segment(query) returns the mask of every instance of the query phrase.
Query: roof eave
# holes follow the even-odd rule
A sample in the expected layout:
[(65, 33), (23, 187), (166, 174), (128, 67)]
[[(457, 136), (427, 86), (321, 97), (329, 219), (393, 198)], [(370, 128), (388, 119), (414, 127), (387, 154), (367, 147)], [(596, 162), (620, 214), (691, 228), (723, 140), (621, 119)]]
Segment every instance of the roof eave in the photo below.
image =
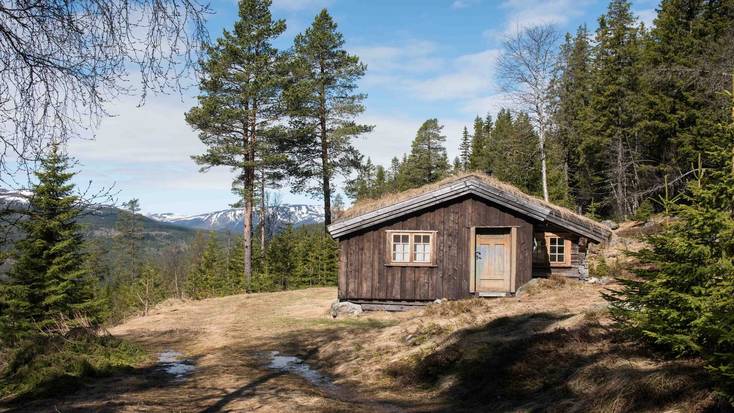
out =
[(510, 193), (496, 189), (475, 178), (468, 178), (423, 194), (411, 199), (403, 201), (342, 221), (331, 224), (328, 228), (329, 233), (335, 238), (388, 221), (408, 213), (415, 212), (422, 209), (469, 194), (473, 194), (497, 204), (501, 205), (535, 219), (544, 221), (552, 209), (543, 206), (530, 204), (524, 200)]

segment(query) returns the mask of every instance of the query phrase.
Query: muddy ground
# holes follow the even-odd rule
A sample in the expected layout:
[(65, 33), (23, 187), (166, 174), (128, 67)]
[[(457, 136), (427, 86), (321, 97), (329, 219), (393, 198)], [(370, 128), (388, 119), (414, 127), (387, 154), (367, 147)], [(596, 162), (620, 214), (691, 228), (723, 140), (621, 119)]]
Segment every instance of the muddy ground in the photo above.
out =
[(460, 411), (720, 411), (701, 375), (700, 365), (686, 361), (665, 361), (638, 352), (631, 343), (621, 343), (614, 338), (600, 293), (609, 286), (544, 281), (519, 298), (461, 300), (403, 313), (372, 312), (357, 317), (334, 319), (327, 312), (337, 293), (333, 287), (275, 293), (242, 295), (188, 302), (170, 301), (159, 306), (148, 316), (134, 318), (109, 330), (112, 334), (137, 343), (150, 353), (150, 360), (125, 374), (99, 379), (79, 390), (52, 400), (38, 400), (24, 406), (13, 406), (10, 411), (25, 412), (377, 412)]

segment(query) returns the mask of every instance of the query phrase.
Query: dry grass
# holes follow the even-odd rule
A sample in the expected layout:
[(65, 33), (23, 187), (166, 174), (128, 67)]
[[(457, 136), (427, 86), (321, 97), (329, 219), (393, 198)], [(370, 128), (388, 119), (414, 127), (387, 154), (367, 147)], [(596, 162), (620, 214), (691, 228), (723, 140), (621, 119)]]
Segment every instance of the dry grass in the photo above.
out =
[[(591, 412), (674, 411), (687, 412), (724, 410), (707, 386), (707, 380), (697, 360), (664, 361), (643, 352), (634, 344), (619, 339), (609, 325), (605, 302), (599, 296), (604, 287), (559, 279), (540, 281), (537, 293), (518, 298), (474, 299), (447, 302), (404, 313), (371, 312), (354, 318), (332, 320), (327, 311), (336, 294), (335, 289), (314, 289), (281, 293), (257, 294), (164, 304), (147, 317), (138, 317), (112, 329), (112, 333), (126, 337), (153, 352), (171, 348), (196, 362), (197, 370), (187, 381), (171, 382), (146, 364), (128, 376), (101, 380), (81, 392), (53, 400), (39, 401), (18, 411), (115, 411), (119, 412), (220, 411), (310, 412), (387, 411), (550, 411)], [(323, 390), (294, 375), (275, 372), (267, 368), (267, 353), (275, 350), (299, 356), (334, 379), (339, 392)]]
[(487, 174), (475, 171), (462, 173), (445, 178), (438, 182), (396, 193), (389, 193), (377, 199), (368, 199), (357, 202), (350, 208), (340, 213), (335, 222), (348, 219), (398, 203), (441, 188), (467, 178), (476, 178), (489, 185), (498, 189), (512, 194), (528, 202), (542, 205), (551, 209), (562, 217), (576, 220), (599, 229), (605, 233), (610, 232), (607, 228), (594, 220), (576, 213), (570, 209), (553, 204), (542, 199), (525, 193), (516, 187)]

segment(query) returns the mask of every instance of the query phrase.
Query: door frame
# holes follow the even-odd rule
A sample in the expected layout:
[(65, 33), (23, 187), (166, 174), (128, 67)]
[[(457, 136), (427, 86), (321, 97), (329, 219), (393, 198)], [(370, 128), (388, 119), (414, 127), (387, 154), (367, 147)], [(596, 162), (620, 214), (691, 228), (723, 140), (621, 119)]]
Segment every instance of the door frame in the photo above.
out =
[(476, 289), (476, 250), (476, 242), (477, 232), (486, 229), (495, 229), (509, 230), (510, 236), (511, 251), (510, 261), (511, 265), (510, 272), (510, 291), (506, 291), (513, 293), (516, 291), (517, 246), (517, 232), (518, 226), (470, 226), (470, 232), (469, 265), (469, 292), (474, 294), (478, 293)]

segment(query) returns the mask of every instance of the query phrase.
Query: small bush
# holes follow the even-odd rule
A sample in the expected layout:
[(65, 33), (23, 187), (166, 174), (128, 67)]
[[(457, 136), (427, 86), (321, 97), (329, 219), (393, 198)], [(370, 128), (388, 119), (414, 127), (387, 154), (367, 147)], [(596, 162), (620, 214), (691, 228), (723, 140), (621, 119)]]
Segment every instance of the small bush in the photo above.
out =
[(632, 218), (637, 221), (648, 221), (654, 212), (653, 204), (650, 199), (646, 199), (646, 200), (642, 202), (635, 212)]
[(0, 397), (12, 396), (21, 399), (42, 396), (63, 391), (71, 391), (80, 385), (85, 378), (105, 376), (130, 369), (132, 365), (143, 360), (144, 354), (139, 348), (109, 335), (98, 335), (92, 331), (74, 331), (74, 333), (66, 336), (38, 336), (24, 343), (10, 353), (9, 361), (0, 378)]

